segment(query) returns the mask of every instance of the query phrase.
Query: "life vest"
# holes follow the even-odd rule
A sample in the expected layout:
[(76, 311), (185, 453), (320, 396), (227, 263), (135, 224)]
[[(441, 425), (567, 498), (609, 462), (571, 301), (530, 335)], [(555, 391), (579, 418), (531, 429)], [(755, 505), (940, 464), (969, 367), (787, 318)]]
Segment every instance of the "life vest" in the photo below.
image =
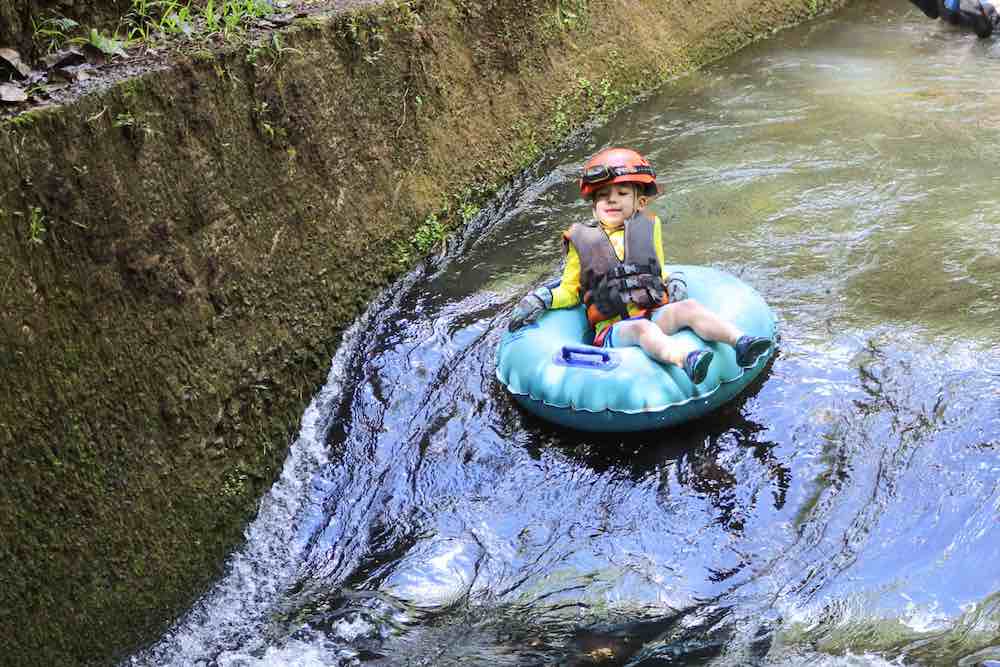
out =
[(563, 236), (564, 244), (572, 244), (580, 258), (581, 288), (589, 322), (592, 326), (615, 317), (628, 317), (630, 304), (644, 311), (668, 303), (668, 298), (662, 278), (662, 268), (654, 246), (654, 231), (656, 220), (644, 214), (637, 213), (625, 222), (624, 239), (624, 261), (618, 258), (608, 236), (595, 221), (574, 224)]

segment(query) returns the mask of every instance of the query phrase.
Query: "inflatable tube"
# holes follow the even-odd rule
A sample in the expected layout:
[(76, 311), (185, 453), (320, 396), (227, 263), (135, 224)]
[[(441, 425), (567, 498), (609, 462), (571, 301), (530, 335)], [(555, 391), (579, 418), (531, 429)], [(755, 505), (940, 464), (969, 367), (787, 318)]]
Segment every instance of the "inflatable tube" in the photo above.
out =
[[(687, 328), (672, 335), (693, 345), (713, 349), (714, 357), (705, 381), (695, 386), (680, 368), (652, 360), (638, 347), (603, 349), (588, 344), (593, 338), (582, 305), (574, 308), (546, 311), (537, 322), (503, 335), (497, 353), (496, 376), (521, 406), (542, 419), (582, 431), (637, 431), (669, 427), (707, 414), (739, 395), (761, 372), (775, 351), (775, 344), (749, 368), (738, 367), (733, 348), (725, 343), (706, 343)], [(762, 297), (751, 287), (727, 272), (707, 267), (677, 265), (668, 269), (685, 272), (690, 296), (751, 335), (776, 338), (776, 318)]]

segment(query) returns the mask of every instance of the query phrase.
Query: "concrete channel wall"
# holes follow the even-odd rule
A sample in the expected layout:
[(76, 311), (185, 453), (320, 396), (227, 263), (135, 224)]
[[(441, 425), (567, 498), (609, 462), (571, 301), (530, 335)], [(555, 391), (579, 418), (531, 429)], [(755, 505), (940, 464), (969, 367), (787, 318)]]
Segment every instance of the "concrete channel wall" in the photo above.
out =
[(470, 209), (584, 121), (608, 113), (672, 77), (734, 51), (776, 29), (831, 9), (840, 0), (551, 0), (417, 0), (309, 14), (279, 31), (212, 48), (208, 43), (95, 83), (74, 100), (0, 119), (0, 519), (0, 627), (5, 629), (0, 665), (107, 665), (157, 636), (215, 577), (278, 471), (305, 406), (324, 380), (339, 336), (378, 291), (413, 266), (443, 225), (455, 229)]

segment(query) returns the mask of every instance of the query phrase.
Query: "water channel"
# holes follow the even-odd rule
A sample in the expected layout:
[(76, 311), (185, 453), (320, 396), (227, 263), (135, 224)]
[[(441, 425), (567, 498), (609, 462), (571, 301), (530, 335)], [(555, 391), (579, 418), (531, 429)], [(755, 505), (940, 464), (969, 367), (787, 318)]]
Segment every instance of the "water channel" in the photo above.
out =
[[(924, 17), (903, 0), (857, 3), (836, 15), (790, 30), (666, 87), (549, 157), (496, 198), (446, 254), (394, 285), (352, 329), (332, 364), (328, 383), (310, 404), (284, 469), (223, 578), (165, 636), (124, 664), (238, 667), (264, 665), (971, 665), (1000, 657), (1000, 98), (1000, 40), (981, 40)], [(628, 436), (579, 434), (551, 427), (521, 413), (494, 379), (494, 352), (510, 310), (522, 294), (560, 271), (560, 232), (587, 210), (576, 198), (573, 175), (588, 155), (612, 143), (636, 147), (658, 166), (667, 193), (653, 204), (666, 225), (671, 262), (715, 265), (740, 276), (762, 293), (779, 317), (780, 352), (765, 377), (743, 398), (711, 418), (673, 430)]]

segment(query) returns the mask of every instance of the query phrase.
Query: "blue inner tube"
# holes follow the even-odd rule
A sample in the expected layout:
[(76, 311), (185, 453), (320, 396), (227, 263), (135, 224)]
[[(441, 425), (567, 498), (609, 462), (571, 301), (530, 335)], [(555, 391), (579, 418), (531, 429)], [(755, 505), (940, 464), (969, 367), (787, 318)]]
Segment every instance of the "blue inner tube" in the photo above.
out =
[[(582, 305), (572, 308), (546, 311), (536, 323), (503, 335), (497, 352), (496, 375), (517, 402), (530, 413), (553, 423), (585, 431), (624, 432), (664, 428), (706, 415), (741, 393), (762, 371), (775, 351), (775, 344), (750, 367), (738, 367), (732, 346), (704, 341), (687, 328), (672, 335), (694, 346), (713, 349), (714, 358), (704, 382), (694, 386), (680, 367), (656, 362), (637, 347), (606, 349), (590, 346), (593, 336)], [(775, 338), (778, 329), (775, 316), (757, 291), (729, 273), (709, 267), (678, 265), (668, 267), (671, 272), (682, 271), (686, 276), (690, 296), (751, 335)]]

